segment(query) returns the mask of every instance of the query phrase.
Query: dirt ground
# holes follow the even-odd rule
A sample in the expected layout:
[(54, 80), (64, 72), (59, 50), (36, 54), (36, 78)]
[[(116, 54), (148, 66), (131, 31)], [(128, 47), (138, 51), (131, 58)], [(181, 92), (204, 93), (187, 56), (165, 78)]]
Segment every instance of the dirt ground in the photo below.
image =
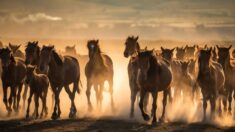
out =
[(137, 121), (133, 120), (128, 120), (114, 119), (111, 117), (101, 117), (103, 118), (96, 119), (92, 118), (72, 119), (64, 119), (53, 121), (48, 119), (46, 120), (27, 120), (23, 119), (5, 120), (0, 121), (0, 132), (11, 131), (17, 132), (22, 131), (76, 131), (80, 131), (103, 132), (108, 132), (115, 131), (119, 132), (130, 131), (140, 131), (142, 132), (147, 131), (151, 132), (152, 131), (188, 131), (193, 132), (191, 131), (196, 131), (203, 132), (201, 131), (209, 132), (214, 131), (235, 131), (235, 127), (224, 127), (220, 128), (213, 125), (201, 123), (195, 123), (189, 124), (181, 122), (168, 123), (164, 123), (155, 125), (149, 125), (145, 123), (141, 123)]

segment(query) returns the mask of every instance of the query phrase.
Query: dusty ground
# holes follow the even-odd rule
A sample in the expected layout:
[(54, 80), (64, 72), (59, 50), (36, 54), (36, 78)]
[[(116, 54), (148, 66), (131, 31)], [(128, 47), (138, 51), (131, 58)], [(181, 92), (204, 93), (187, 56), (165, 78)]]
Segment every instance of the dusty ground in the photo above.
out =
[(103, 131), (105, 132), (118, 131), (122, 132), (127, 131), (182, 131), (201, 131), (199, 132), (206, 131), (235, 131), (235, 127), (231, 127), (227, 128), (226, 127), (220, 128), (213, 125), (206, 124), (200, 123), (196, 123), (188, 124), (180, 122), (159, 124), (155, 126), (148, 125), (145, 123), (139, 123), (138, 121), (130, 120), (112, 119), (112, 117), (103, 117), (99, 119), (90, 118), (76, 119), (72, 120), (68, 119), (63, 119), (54, 121), (47, 119), (49, 120), (27, 120), (23, 119), (5, 120), (0, 121), (0, 132), (7, 131), (61, 131), (99, 131), (99, 132)]

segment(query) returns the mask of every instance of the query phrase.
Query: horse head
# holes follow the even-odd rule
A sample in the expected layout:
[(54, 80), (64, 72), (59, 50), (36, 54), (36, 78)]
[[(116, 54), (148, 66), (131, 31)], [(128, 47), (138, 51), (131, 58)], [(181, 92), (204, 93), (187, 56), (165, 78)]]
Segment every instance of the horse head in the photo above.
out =
[(138, 43), (138, 38), (140, 37), (136, 36), (138, 37), (130, 36), (132, 37), (129, 36), (126, 40), (125, 44), (124, 57), (126, 57), (126, 58), (135, 54), (140, 50), (140, 47)]

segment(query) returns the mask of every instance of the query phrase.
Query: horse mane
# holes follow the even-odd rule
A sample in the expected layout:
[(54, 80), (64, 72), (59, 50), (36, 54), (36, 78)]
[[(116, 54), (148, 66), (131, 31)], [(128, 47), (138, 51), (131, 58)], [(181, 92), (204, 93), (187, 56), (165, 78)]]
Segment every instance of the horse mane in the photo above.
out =
[(158, 62), (155, 56), (153, 55), (151, 55), (149, 60), (150, 66), (148, 71), (147, 74), (151, 76), (154, 75), (155, 75), (155, 74), (158, 69), (157, 65), (158, 67)]
[(52, 53), (56, 63), (61, 66), (62, 64), (63, 66), (63, 61), (62, 57), (58, 55), (58, 53), (54, 50), (53, 49)]

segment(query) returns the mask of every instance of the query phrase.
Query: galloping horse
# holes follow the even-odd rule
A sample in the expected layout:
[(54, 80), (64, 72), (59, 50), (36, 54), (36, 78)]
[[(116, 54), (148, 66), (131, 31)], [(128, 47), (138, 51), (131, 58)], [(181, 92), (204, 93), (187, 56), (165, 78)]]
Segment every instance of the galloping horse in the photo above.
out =
[[(2, 66), (3, 72), (1, 77), (2, 79), (2, 85), (4, 97), (3, 96), (3, 101), (5, 105), (9, 115), (11, 114), (12, 110), (12, 101), (13, 103), (13, 107), (16, 112), (20, 111), (19, 110), (20, 97), (24, 80), (26, 73), (26, 68), (21, 58), (13, 57), (11, 50), (8, 48), (2, 48), (4, 49), (0, 49), (0, 58), (2, 62)], [(11, 93), (8, 101), (7, 98), (7, 88), (10, 87), (11, 91)], [(9, 100), (9, 105), (8, 103)]]
[[(219, 94), (224, 94), (224, 86), (225, 78), (222, 66), (218, 63), (213, 61), (211, 61), (211, 54), (212, 48), (208, 49), (203, 49), (199, 51), (199, 55), (198, 60), (199, 70), (197, 80), (197, 82), (201, 88), (201, 90), (203, 98), (203, 111), (204, 115), (203, 120), (206, 120), (206, 114), (207, 102), (209, 99), (211, 106), (211, 117), (213, 118), (215, 113), (216, 105), (216, 101), (219, 96)], [(219, 109), (221, 113), (221, 105), (220, 107), (221, 102), (219, 102)]]
[(85, 67), (85, 73), (87, 80), (87, 87), (86, 94), (88, 102), (88, 109), (90, 112), (93, 108), (90, 99), (90, 92), (92, 85), (93, 85), (95, 92), (96, 90), (96, 95), (97, 105), (100, 109), (102, 105), (104, 86), (104, 82), (107, 81), (108, 81), (109, 85), (109, 90), (111, 101), (111, 106), (112, 110), (114, 110), (113, 93), (113, 77), (114, 73), (113, 68), (113, 63), (110, 57), (107, 55), (101, 52), (101, 50), (99, 44), (99, 40), (91, 40), (87, 42), (87, 47), (89, 51), (89, 60)]
[[(55, 96), (55, 100), (54, 111), (52, 115), (52, 119), (56, 119), (60, 117), (61, 112), (60, 107), (60, 100), (59, 96), (61, 91), (64, 86), (65, 90), (69, 96), (69, 97), (71, 101), (71, 106), (69, 116), (70, 118), (74, 118), (76, 116), (76, 112), (77, 112), (74, 100), (76, 92), (80, 93), (79, 85), (78, 85), (80, 78), (80, 67), (78, 62), (76, 58), (69, 56), (61, 56), (55, 51), (54, 46), (43, 46), (43, 47), (40, 54), (40, 59), (39, 66), (41, 71), (47, 71), (48, 69), (48, 75), (50, 82), (51, 87), (53, 92)], [(72, 92), (70, 91), (69, 86), (72, 82), (74, 85)]]
[[(234, 79), (235, 71), (235, 66), (233, 66), (230, 62), (230, 50), (232, 46), (231, 44), (228, 48), (225, 47), (221, 47), (217, 46), (218, 52), (218, 57), (219, 55), (218, 62), (222, 65), (226, 79), (225, 77), (225, 88), (226, 90), (229, 104), (228, 111), (231, 116), (232, 113), (232, 107), (231, 109), (232, 101), (232, 93), (235, 100), (235, 93), (233, 93), (235, 90), (235, 77)], [(227, 100), (224, 102), (226, 105)], [(227, 108), (224, 110), (227, 111)]]
[[(127, 59), (130, 55), (130, 60), (128, 64), (128, 71), (129, 83), (131, 94), (131, 101), (130, 116), (131, 118), (134, 117), (134, 106), (137, 94), (140, 90), (140, 89), (137, 84), (137, 76), (138, 68), (136, 59), (137, 55), (137, 54), (140, 50), (140, 46), (138, 42), (138, 35), (137, 37), (131, 36), (130, 38), (130, 36), (126, 39), (125, 46), (124, 55)], [(148, 93), (147, 95), (144, 104), (144, 108), (147, 109), (148, 99)]]
[(152, 112), (151, 114), (153, 118), (152, 123), (155, 123), (157, 120), (156, 116), (157, 102), (158, 92), (163, 91), (163, 110), (162, 115), (160, 119), (161, 122), (164, 121), (166, 104), (167, 104), (167, 95), (169, 94), (171, 81), (172, 81), (172, 74), (170, 69), (170, 65), (167, 61), (163, 60), (158, 60), (153, 50), (150, 51), (148, 50), (144, 51), (141, 51), (138, 53), (137, 62), (139, 70), (138, 73), (137, 78), (137, 82), (140, 88), (140, 99), (139, 106), (143, 116), (144, 120), (148, 121), (150, 118), (143, 108), (144, 99), (147, 92), (150, 92), (152, 96), (153, 100), (152, 107)]

